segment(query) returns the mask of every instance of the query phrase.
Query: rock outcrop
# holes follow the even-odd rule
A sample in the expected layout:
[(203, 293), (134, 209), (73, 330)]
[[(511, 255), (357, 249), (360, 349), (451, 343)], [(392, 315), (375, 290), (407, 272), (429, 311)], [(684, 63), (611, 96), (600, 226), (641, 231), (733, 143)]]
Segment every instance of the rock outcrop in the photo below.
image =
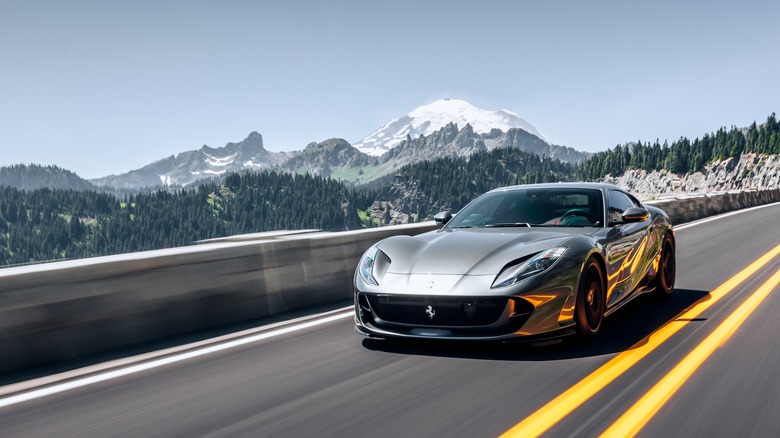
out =
[(630, 170), (617, 177), (610, 176), (604, 177), (605, 182), (611, 183), (625, 188), (642, 199), (648, 199), (685, 194), (703, 194), (717, 192), (725, 192), (739, 190), (763, 190), (780, 188), (780, 156), (748, 153), (740, 156), (713, 162), (705, 167), (704, 171), (683, 175), (678, 175), (664, 170), (648, 172), (644, 170)]

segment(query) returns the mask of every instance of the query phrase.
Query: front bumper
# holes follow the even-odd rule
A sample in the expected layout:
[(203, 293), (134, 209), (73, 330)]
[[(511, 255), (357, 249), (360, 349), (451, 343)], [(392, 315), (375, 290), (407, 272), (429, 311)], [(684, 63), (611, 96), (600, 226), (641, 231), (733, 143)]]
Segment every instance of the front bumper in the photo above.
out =
[(485, 341), (510, 341), (543, 339), (563, 336), (573, 331), (573, 325), (569, 324), (562, 326), (555, 321), (549, 329), (530, 332), (524, 328), (533, 314), (537, 320), (547, 312), (536, 309), (533, 303), (521, 297), (513, 296), (436, 296), (370, 293), (358, 292), (355, 296), (355, 328), (358, 333), (368, 337), (385, 338), (439, 339)]

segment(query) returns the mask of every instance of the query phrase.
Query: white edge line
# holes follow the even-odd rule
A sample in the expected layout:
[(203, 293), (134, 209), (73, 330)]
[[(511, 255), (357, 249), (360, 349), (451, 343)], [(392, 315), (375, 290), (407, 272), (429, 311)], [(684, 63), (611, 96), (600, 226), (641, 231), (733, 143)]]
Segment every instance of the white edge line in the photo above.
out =
[(705, 223), (716, 220), (735, 215), (759, 209), (780, 205), (780, 202), (776, 202), (774, 203), (766, 204), (734, 211), (702, 219), (696, 221), (683, 224), (682, 225), (673, 227), (674, 231), (696, 226)]
[(301, 324), (270, 331), (216, 345), (198, 349), (184, 353), (155, 360), (90, 376), (3, 398), (0, 398), (0, 409), (9, 406), (58, 393), (133, 374), (174, 363), (201, 356), (237, 347), (262, 340), (302, 330), (352, 316), (353, 312), (349, 311), (313, 321), (305, 322)]
[(0, 387), (0, 399), (10, 394), (20, 393), (32, 389), (80, 377), (130, 365), (196, 349), (271, 330), (279, 327), (288, 326), (350, 310), (355, 307), (351, 305), (320, 313), (306, 315), (287, 320), (283, 320), (268, 324), (197, 341), (191, 343), (180, 345), (127, 357), (116, 359), (33, 379), (10, 384)]

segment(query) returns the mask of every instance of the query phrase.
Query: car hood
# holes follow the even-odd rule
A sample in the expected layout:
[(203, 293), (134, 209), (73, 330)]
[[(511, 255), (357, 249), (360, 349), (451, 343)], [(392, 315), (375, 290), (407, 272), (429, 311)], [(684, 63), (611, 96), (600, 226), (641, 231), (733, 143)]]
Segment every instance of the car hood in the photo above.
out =
[(576, 234), (588, 234), (594, 231), (590, 228), (566, 228), (565, 230), (544, 228), (514, 228), (490, 229), (481, 228), (477, 229), (443, 229), (415, 236), (396, 236), (384, 240), (377, 246), (392, 260), (387, 273), (397, 274), (484, 275), (495, 275), (509, 262), (560, 245)]

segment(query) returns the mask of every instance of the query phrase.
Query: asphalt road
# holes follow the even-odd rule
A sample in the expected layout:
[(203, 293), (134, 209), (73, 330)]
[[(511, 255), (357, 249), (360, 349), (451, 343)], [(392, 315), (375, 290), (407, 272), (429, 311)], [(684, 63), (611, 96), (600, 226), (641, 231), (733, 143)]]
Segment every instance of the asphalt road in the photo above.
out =
[[(99, 436), (418, 436), (496, 436), (502, 434), (612, 359), (645, 338), (780, 243), (780, 206), (770, 206), (679, 229), (677, 233), (678, 276), (675, 293), (666, 301), (643, 295), (607, 320), (605, 335), (591, 343), (561, 343), (547, 346), (479, 345), (464, 343), (401, 343), (366, 340), (356, 334), (348, 317), (164, 365), (0, 408), (0, 436), (70, 437)], [(719, 346), (646, 424), (639, 436), (780, 436), (780, 317), (780, 290), (777, 286), (726, 342)], [(684, 323), (680, 331), (547, 430), (546, 436), (598, 436), (732, 314), (747, 298), (780, 269), (779, 255), (698, 316)]]

